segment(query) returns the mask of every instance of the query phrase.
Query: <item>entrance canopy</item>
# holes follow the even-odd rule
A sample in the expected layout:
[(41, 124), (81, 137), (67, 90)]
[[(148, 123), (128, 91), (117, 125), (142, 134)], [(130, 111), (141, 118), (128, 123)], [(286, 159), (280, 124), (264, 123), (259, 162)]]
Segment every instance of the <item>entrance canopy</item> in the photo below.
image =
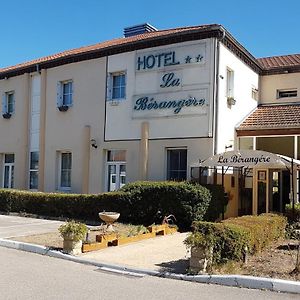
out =
[(288, 168), (295, 167), (300, 168), (300, 161), (284, 156), (264, 151), (254, 150), (237, 150), (235, 151), (230, 151), (218, 154), (215, 155), (205, 160), (198, 165), (200, 167), (236, 167), (243, 168), (241, 167), (254, 168), (274, 168), (272, 169), (281, 168)]

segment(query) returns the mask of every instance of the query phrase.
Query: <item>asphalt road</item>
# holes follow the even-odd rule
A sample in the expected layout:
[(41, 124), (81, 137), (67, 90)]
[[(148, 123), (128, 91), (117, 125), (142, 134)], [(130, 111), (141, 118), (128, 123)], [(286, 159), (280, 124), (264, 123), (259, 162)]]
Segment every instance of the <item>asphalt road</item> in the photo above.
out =
[(281, 299), (299, 299), (299, 295), (283, 294), (265, 291), (209, 285), (147, 276), (143, 277), (139, 277), (127, 276), (100, 271), (97, 268), (63, 260), (21, 251), (10, 249), (0, 247), (0, 299), (100, 299), (107, 299), (111, 300), (116, 299), (134, 299), (138, 300), (157, 299), (170, 299), (174, 300), (179, 299), (219, 299), (242, 300), (253, 299), (257, 300), (264, 299), (270, 299), (274, 300)]

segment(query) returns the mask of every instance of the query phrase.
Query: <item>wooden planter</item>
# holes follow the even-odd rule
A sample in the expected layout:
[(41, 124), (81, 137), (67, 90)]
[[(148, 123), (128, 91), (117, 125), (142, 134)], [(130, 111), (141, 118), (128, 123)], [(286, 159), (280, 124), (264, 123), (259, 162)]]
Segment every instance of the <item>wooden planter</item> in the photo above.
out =
[(95, 242), (97, 243), (84, 243), (82, 246), (82, 251), (83, 253), (87, 252), (100, 250), (105, 248), (107, 247), (107, 243), (105, 242), (101, 243)]
[(117, 246), (133, 242), (137, 242), (138, 241), (155, 237), (155, 233), (154, 232), (150, 232), (148, 233), (140, 234), (135, 236), (127, 237), (120, 237), (112, 242), (113, 247), (114, 246)]
[(150, 226), (146, 229), (150, 230), (148, 231), (152, 233), (154, 232), (156, 235), (160, 235), (171, 234), (177, 232), (177, 231), (176, 227), (171, 227), (167, 224), (164, 224), (160, 225), (156, 225)]
[(102, 235), (96, 235), (96, 241), (100, 243), (104, 242), (109, 243), (107, 242), (111, 242), (117, 239), (117, 234), (115, 233), (110, 233), (112, 234)]

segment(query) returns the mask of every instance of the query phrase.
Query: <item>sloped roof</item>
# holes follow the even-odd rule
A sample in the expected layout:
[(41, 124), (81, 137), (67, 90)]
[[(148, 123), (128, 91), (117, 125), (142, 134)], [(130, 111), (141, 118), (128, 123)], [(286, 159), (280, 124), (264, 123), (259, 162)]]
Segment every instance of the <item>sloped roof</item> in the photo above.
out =
[(238, 133), (238, 131), (245, 131), (273, 129), (300, 129), (300, 104), (291, 104), (287, 105), (270, 105), (258, 106), (253, 113), (248, 116), (236, 129)]
[[(211, 30), (220, 30), (221, 26), (222, 25), (215, 24), (195, 26), (187, 27), (183, 27), (171, 29), (149, 32), (129, 37), (124, 37), (98, 43), (94, 45), (86, 46), (78, 48), (65, 51), (55, 54), (33, 60), (12, 66), (6, 67), (0, 69), (0, 77), (6, 74), (10, 74), (15, 71), (32, 68), (36, 68), (36, 65), (48, 63), (60, 60), (74, 58), (84, 54), (86, 55), (105, 50), (115, 49), (117, 53), (124, 52), (124, 46), (135, 45), (141, 42), (153, 41), (157, 41), (162, 38), (166, 38), (171, 37), (175, 35), (204, 33)], [(123, 46), (122, 50), (119, 49)]]
[(259, 58), (257, 59), (258, 61), (264, 69), (268, 69), (285, 67), (298, 66), (300, 65), (300, 54), (294, 54), (290, 55), (276, 56), (271, 57)]

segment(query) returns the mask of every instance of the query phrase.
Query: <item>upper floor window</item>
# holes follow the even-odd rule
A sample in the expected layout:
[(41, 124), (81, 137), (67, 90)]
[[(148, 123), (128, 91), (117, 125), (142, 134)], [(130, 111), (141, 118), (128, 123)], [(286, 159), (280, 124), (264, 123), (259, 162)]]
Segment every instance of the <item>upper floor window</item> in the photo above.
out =
[(286, 89), (282, 90), (277, 90), (277, 96), (278, 100), (280, 98), (288, 98), (297, 97), (297, 89)]
[(68, 81), (64, 81), (58, 82), (57, 87), (57, 105), (60, 110), (63, 111), (68, 109), (68, 107), (72, 106), (73, 102), (73, 81), (71, 80), (66, 80)]
[(14, 91), (10, 91), (3, 94), (2, 105), (2, 113), (4, 118), (10, 118), (13, 113), (14, 113), (15, 109), (15, 100)]
[(108, 97), (109, 95), (109, 100), (118, 100), (125, 99), (126, 97), (126, 73), (124, 72), (120, 72), (116, 73), (111, 73), (109, 79), (109, 92)]
[(227, 67), (227, 71), (226, 76), (227, 74), (226, 81), (226, 97), (229, 98), (234, 98), (234, 71), (228, 68)]
[(251, 93), (252, 99), (253, 99), (257, 101), (258, 99), (258, 89), (254, 87), (252, 87)]

